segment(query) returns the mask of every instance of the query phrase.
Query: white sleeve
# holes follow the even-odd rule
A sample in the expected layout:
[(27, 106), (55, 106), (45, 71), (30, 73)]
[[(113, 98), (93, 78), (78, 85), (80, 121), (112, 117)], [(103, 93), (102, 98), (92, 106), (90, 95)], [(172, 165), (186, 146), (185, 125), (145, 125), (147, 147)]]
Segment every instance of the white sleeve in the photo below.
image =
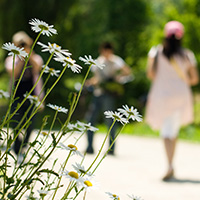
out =
[[(8, 56), (5, 60), (5, 66), (6, 70), (10, 70), (8, 71), (12, 70), (13, 67), (13, 56)], [(20, 61), (18, 57), (16, 55), (15, 60), (15, 65), (14, 66), (16, 66), (16, 64), (19, 60)]]
[(158, 47), (157, 46), (153, 46), (148, 53), (148, 57), (153, 58), (156, 56), (158, 49)]
[(197, 66), (197, 62), (194, 54), (191, 50), (187, 50), (187, 52), (186, 50), (187, 56), (189, 60), (193, 67), (196, 67)]
[(118, 68), (116, 69), (120, 69), (123, 68), (126, 64), (124, 60), (120, 57), (115, 55), (113, 55), (113, 62), (114, 62), (116, 67)]

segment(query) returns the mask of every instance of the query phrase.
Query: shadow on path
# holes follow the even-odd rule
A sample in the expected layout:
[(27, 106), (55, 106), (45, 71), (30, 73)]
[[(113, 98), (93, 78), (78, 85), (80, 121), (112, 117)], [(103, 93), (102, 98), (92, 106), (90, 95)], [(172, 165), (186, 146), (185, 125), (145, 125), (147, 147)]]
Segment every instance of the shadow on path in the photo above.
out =
[(173, 178), (170, 179), (163, 182), (174, 183), (187, 183), (196, 184), (200, 184), (200, 180), (185, 179), (181, 179), (173, 177)]

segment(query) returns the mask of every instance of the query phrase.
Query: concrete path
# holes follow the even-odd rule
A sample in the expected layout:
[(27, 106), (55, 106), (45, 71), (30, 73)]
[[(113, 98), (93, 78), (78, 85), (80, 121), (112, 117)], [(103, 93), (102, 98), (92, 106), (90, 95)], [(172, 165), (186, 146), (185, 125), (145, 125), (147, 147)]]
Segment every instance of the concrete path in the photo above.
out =
[[(114, 156), (108, 155), (102, 163), (95, 173), (95, 179), (99, 184), (99, 188), (87, 194), (87, 200), (105, 200), (110, 198), (105, 192), (110, 192), (119, 195), (121, 200), (131, 199), (126, 194), (132, 195), (131, 194), (142, 197), (142, 199), (147, 200), (200, 200), (200, 144), (194, 144), (181, 141), (178, 142), (175, 158), (175, 178), (168, 182), (164, 182), (161, 180), (166, 170), (166, 159), (163, 144), (161, 138), (152, 138), (140, 137), (124, 135), (120, 135), (117, 141), (116, 150), (116, 155)], [(95, 148), (96, 154), (104, 138), (104, 134), (95, 134)], [(86, 138), (83, 138), (83, 140), (77, 144), (80, 151), (85, 152)], [(93, 155), (87, 155), (84, 164), (86, 167), (93, 161), (95, 154)], [(54, 156), (63, 159), (63, 154), (57, 152)], [(76, 200), (82, 200), (84, 196), (80, 195)], [(74, 157), (72, 163), (78, 159)], [(70, 165), (68, 165), (69, 170), (72, 170), (73, 168), (70, 169)]]

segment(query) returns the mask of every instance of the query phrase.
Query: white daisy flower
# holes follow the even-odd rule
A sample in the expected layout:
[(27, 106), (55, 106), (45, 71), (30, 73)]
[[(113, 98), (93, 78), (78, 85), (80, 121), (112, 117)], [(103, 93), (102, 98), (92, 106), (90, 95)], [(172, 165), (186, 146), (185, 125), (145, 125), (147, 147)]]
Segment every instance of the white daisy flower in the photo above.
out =
[(42, 190), (37, 190), (39, 194), (41, 197), (45, 197), (48, 193), (48, 191)]
[(83, 157), (83, 156), (79, 150), (78, 152), (78, 149), (75, 145), (71, 144), (70, 144), (67, 146), (62, 143), (61, 144), (60, 142), (58, 147), (64, 150), (67, 150), (72, 152), (72, 155), (78, 155), (82, 157)]
[(120, 197), (118, 195), (110, 193), (111, 192), (106, 192), (106, 195), (107, 193), (109, 197), (114, 200), (120, 200)]
[(40, 101), (38, 97), (39, 96), (33, 95), (29, 95), (27, 98), (27, 94), (24, 94), (24, 97), (30, 100), (31, 104), (35, 104), (37, 108), (39, 106), (41, 102)]
[(64, 172), (60, 175), (66, 177), (70, 179), (70, 181), (74, 181), (77, 182), (81, 181), (79, 176), (77, 172), (73, 171), (62, 171)]
[(8, 92), (1, 90), (0, 91), (0, 98), (9, 98), (10, 96), (9, 92)]
[(84, 177), (82, 178), (81, 179), (80, 186), (84, 188), (85, 190), (89, 192), (90, 191), (96, 189), (97, 189), (98, 185), (97, 182), (96, 182), (90, 177)]
[(48, 42), (48, 45), (46, 45), (40, 42), (38, 42), (36, 43), (42, 47), (42, 52), (49, 52), (50, 54), (54, 53), (57, 54), (62, 54), (69, 57), (70, 55), (71, 57), (71, 53), (67, 50), (62, 50), (61, 47), (62, 46), (60, 46), (55, 43), (51, 44), (52, 43)]
[(8, 53), (9, 56), (13, 56), (15, 55), (17, 56), (22, 60), (27, 56), (29, 55), (25, 52), (27, 51), (24, 51), (24, 48), (20, 48), (16, 46), (12, 43), (8, 42), (10, 43), (7, 43), (3, 44), (2, 49), (4, 49), (11, 52)]
[(142, 200), (141, 197), (138, 197), (134, 195), (126, 195), (133, 200)]
[(31, 19), (33, 20), (29, 20), (31, 21), (28, 23), (32, 25), (31, 29), (37, 33), (38, 32), (42, 31), (43, 36), (44, 35), (47, 35), (48, 37), (52, 35), (53, 34), (57, 34), (57, 30), (53, 28), (53, 25), (49, 25), (45, 22), (38, 19)]
[(123, 116), (120, 112), (116, 112), (115, 110), (115, 112), (111, 111), (105, 111), (104, 114), (106, 118), (111, 118), (117, 121), (118, 121), (123, 124), (127, 124), (128, 122), (129, 121), (125, 118)]
[(73, 131), (74, 133), (74, 131), (79, 132), (84, 132), (84, 131), (83, 127), (78, 126), (78, 123), (74, 124), (70, 123), (68, 123), (67, 128), (69, 131)]
[(100, 129), (94, 127), (94, 126), (91, 125), (91, 123), (84, 123), (79, 121), (77, 122), (79, 126), (83, 127), (84, 129), (89, 130), (94, 132)]
[(47, 66), (43, 65), (42, 68), (46, 68), (44, 69), (44, 73), (49, 73), (52, 75), (50, 76), (54, 76), (58, 77), (60, 72), (60, 70), (55, 70), (54, 68), (50, 68)]
[(96, 66), (101, 69), (103, 69), (104, 66), (105, 68), (105, 65), (104, 64), (100, 64), (97, 60), (92, 59), (91, 55), (90, 54), (87, 58), (86, 54), (84, 59), (84, 57), (79, 57), (79, 60), (83, 61), (86, 65), (92, 65)]
[(74, 65), (68, 65), (69, 69), (70, 67), (71, 69), (74, 73), (80, 73), (82, 68), (81, 66), (77, 64), (72, 64)]
[(62, 63), (64, 67), (65, 66), (67, 65), (68, 68), (72, 68), (70, 69), (75, 73), (80, 73), (82, 68), (82, 67), (75, 63), (76, 61), (69, 57), (65, 56), (64, 56), (61, 54), (57, 54), (55, 58), (53, 59), (55, 60)]
[(68, 109), (65, 108), (60, 106), (54, 105), (49, 103), (48, 105), (47, 103), (47, 106), (54, 110), (59, 111), (57, 112), (61, 112), (67, 114), (68, 110)]
[(84, 174), (85, 176), (85, 174), (89, 176), (93, 176), (91, 172), (87, 172), (87, 171), (83, 165), (76, 163), (74, 164), (76, 165), (72, 164), (72, 165), (75, 170), (80, 174)]
[(124, 109), (120, 108), (117, 110), (128, 118), (133, 120), (133, 121), (137, 120), (136, 121), (140, 122), (142, 121), (142, 117), (137, 110), (136, 108), (135, 110), (133, 106), (130, 107), (130, 108), (126, 105), (122, 106), (123, 107), (123, 108)]

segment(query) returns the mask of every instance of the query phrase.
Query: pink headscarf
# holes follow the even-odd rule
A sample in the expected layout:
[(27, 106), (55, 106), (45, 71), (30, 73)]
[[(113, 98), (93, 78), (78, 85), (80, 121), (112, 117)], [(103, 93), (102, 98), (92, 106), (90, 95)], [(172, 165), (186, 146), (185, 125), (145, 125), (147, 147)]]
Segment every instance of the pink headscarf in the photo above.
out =
[(168, 22), (165, 26), (164, 31), (166, 39), (167, 38), (172, 37), (170, 36), (175, 35), (176, 39), (180, 40), (183, 37), (184, 33), (184, 27), (180, 22), (176, 21), (172, 21)]

